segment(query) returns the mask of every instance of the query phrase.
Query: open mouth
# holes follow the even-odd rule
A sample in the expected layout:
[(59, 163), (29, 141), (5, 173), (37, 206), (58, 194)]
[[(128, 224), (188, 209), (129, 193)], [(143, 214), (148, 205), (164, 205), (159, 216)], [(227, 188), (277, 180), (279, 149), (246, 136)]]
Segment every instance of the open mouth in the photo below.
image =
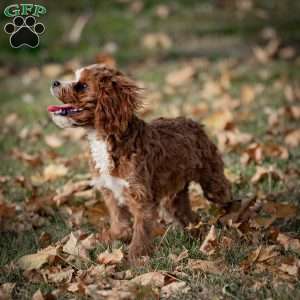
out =
[(64, 104), (62, 105), (58, 105), (48, 106), (48, 112), (54, 113), (55, 115), (66, 116), (73, 115), (78, 113), (82, 111), (84, 109), (80, 108), (76, 108), (75, 106), (68, 104)]

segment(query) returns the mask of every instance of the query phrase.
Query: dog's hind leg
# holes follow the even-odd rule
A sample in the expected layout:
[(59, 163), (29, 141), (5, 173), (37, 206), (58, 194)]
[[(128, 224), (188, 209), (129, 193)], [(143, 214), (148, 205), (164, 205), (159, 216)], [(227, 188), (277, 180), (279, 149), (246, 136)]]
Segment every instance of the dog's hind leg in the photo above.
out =
[(164, 202), (164, 207), (173, 220), (178, 223), (182, 226), (185, 227), (189, 225), (189, 223), (191, 223), (195, 222), (196, 218), (196, 217), (191, 208), (188, 191), (188, 183), (184, 188), (184, 189), (172, 196), (166, 199), (165, 204)]

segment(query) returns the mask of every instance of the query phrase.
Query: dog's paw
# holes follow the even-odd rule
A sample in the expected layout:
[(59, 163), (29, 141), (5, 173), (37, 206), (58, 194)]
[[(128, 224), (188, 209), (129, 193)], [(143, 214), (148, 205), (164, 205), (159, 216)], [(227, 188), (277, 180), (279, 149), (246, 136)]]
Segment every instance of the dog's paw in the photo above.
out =
[(128, 256), (129, 263), (133, 265), (138, 265), (139, 263), (139, 262), (143, 261), (143, 257), (145, 257), (152, 252), (152, 248), (150, 244), (148, 243), (131, 243), (129, 247)]
[(103, 229), (102, 232), (98, 233), (97, 235), (97, 239), (102, 243), (107, 244), (111, 244), (113, 241), (114, 240), (111, 234), (110, 229)]

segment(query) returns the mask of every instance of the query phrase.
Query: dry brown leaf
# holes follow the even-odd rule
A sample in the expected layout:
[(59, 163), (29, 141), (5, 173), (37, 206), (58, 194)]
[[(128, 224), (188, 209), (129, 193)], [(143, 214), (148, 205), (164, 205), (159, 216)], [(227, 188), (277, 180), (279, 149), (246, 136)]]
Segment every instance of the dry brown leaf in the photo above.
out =
[(63, 141), (63, 140), (56, 135), (54, 134), (50, 134), (52, 135), (47, 135), (44, 137), (46, 144), (52, 148), (58, 148), (62, 146), (64, 142)]
[(207, 255), (211, 255), (215, 253), (216, 247), (217, 237), (216, 230), (214, 225), (212, 225), (210, 229), (200, 248), (200, 251)]
[(155, 12), (156, 16), (161, 17), (159, 18), (165, 19), (169, 16), (170, 12), (170, 10), (169, 6), (168, 6), (164, 4), (160, 4), (155, 8)]
[(68, 173), (68, 168), (61, 164), (51, 164), (44, 168), (43, 175), (43, 179), (46, 181), (51, 181), (64, 176)]
[(295, 57), (297, 52), (296, 49), (290, 46), (289, 46), (282, 48), (279, 52), (279, 56), (284, 59), (291, 59)]
[(48, 262), (50, 258), (55, 256), (59, 254), (59, 246), (53, 247), (55, 246), (50, 246), (46, 248), (45, 248), (34, 254), (26, 255), (22, 257), (18, 260), (18, 263), (19, 267), (25, 270), (29, 270), (38, 269)]
[(65, 138), (67, 138), (71, 140), (72, 141), (77, 141), (82, 140), (82, 139), (86, 134), (86, 129), (80, 127), (78, 128), (66, 128), (62, 130), (61, 135)]
[(95, 236), (95, 234), (91, 234), (89, 235), (85, 238), (80, 241), (84, 248), (88, 250), (91, 250), (95, 248), (98, 242), (98, 241)]
[(266, 262), (272, 258), (279, 256), (279, 253), (275, 245), (271, 245), (273, 246), (260, 246), (249, 254), (249, 256), (242, 262), (242, 266), (245, 268), (249, 268), (250, 267), (255, 263), (262, 263)]
[(278, 158), (283, 159), (288, 159), (289, 155), (288, 149), (280, 145), (272, 144), (267, 144), (263, 146), (263, 151), (265, 155), (265, 156)]
[(234, 119), (233, 116), (232, 112), (228, 110), (221, 110), (223, 111), (218, 111), (211, 114), (210, 115), (208, 118), (204, 119), (203, 123), (211, 130), (220, 131), (225, 129), (232, 124)]
[(286, 135), (285, 140), (285, 144), (291, 147), (298, 147), (300, 143), (300, 129), (295, 129)]
[(50, 63), (52, 64), (47, 64), (42, 67), (41, 71), (43, 75), (50, 78), (54, 78), (58, 76), (64, 72), (62, 65), (58, 64)]
[(47, 278), (50, 282), (57, 283), (63, 283), (61, 282), (67, 283), (71, 282), (74, 271), (74, 269), (68, 269), (70, 270), (65, 270), (63, 271), (50, 273), (47, 277)]
[(290, 204), (281, 203), (269, 201), (263, 204), (263, 209), (269, 214), (273, 216), (276, 216), (276, 218), (286, 218), (288, 219), (293, 217), (296, 216), (296, 215), (298, 211), (298, 207), (294, 205)]
[(157, 33), (150, 33), (146, 34), (143, 38), (142, 43), (144, 47), (150, 49), (150, 50), (162, 48), (163, 49), (169, 49), (172, 45), (172, 41), (170, 37), (166, 34), (161, 32)]
[(291, 119), (295, 119), (296, 120), (300, 119), (300, 106), (293, 105), (295, 106), (288, 106), (284, 108), (284, 114), (291, 118)]
[(40, 155), (36, 154), (34, 155), (23, 152), (20, 150), (15, 148), (15, 149), (12, 150), (12, 155), (16, 158), (28, 163), (32, 166), (36, 166), (41, 164), (42, 162)]
[(241, 101), (246, 105), (248, 105), (253, 102), (254, 98), (255, 100), (256, 93), (255, 88), (253, 86), (246, 84), (248, 85), (243, 85), (241, 88), (241, 93), (240, 98), (241, 96)]
[(20, 121), (20, 120), (19, 116), (15, 113), (11, 113), (7, 115), (4, 120), (4, 124), (7, 126), (13, 126), (17, 123), (16, 122)]
[(63, 247), (63, 251), (66, 253), (85, 259), (89, 259), (87, 252), (84, 246), (82, 245), (80, 240), (75, 236), (73, 232), (71, 232), (69, 238), (67, 242)]
[(221, 267), (220, 262), (214, 261), (210, 261), (198, 259), (190, 259), (188, 262), (188, 268), (192, 269), (193, 270), (197, 270), (201, 271), (205, 273), (220, 274), (222, 271)]
[(232, 183), (239, 183), (241, 179), (241, 176), (235, 173), (231, 170), (227, 168), (225, 168), (224, 171), (224, 173), (227, 179)]
[(188, 250), (186, 249), (182, 251), (179, 255), (171, 254), (169, 256), (171, 260), (172, 260), (174, 264), (177, 264), (184, 259), (189, 257)]
[(104, 252), (98, 255), (97, 260), (100, 264), (108, 265), (109, 264), (117, 264), (121, 263), (124, 257), (124, 253), (122, 252), (121, 248), (117, 249), (113, 249), (111, 253), (107, 250)]
[(277, 246), (273, 245), (270, 246), (266, 246), (261, 248), (261, 250), (257, 259), (258, 262), (263, 262), (267, 261), (272, 258), (280, 255), (277, 249)]
[(167, 84), (168, 84), (175, 87), (183, 85), (190, 81), (195, 74), (195, 68), (192, 66), (188, 65), (178, 70), (176, 70), (170, 73), (166, 76), (166, 80)]
[(15, 216), (16, 214), (16, 206), (13, 204), (8, 203), (3, 201), (0, 199), (0, 221), (5, 218), (11, 218)]
[(298, 276), (299, 272), (299, 265), (295, 264), (291, 265), (284, 263), (279, 266), (279, 270), (280, 270), (292, 276)]
[(16, 284), (17, 283), (4, 283), (0, 285), (0, 300), (8, 300), (12, 299), (12, 292)]
[(273, 167), (274, 166), (265, 167), (257, 166), (256, 168), (256, 172), (251, 179), (251, 181), (253, 184), (257, 184), (258, 183), (262, 180), (266, 178), (268, 178), (274, 180), (283, 180), (284, 178), (281, 172)]
[(85, 191), (92, 188), (89, 180), (82, 180), (84, 181), (80, 181), (73, 183), (65, 184), (62, 191), (57, 191), (57, 195), (55, 197), (54, 195), (53, 201), (59, 206), (63, 203), (67, 201), (71, 196), (79, 192)]
[(40, 289), (39, 289), (33, 294), (32, 299), (33, 300), (45, 300), (45, 299)]
[(148, 285), (156, 287), (163, 287), (165, 282), (165, 275), (160, 272), (150, 272), (138, 276), (132, 279), (131, 282), (132, 282), (139, 285), (146, 286)]
[(244, 153), (242, 154), (241, 159), (241, 163), (246, 164), (250, 162), (251, 161), (257, 162), (261, 162), (261, 161), (263, 157), (263, 150), (260, 144), (256, 143), (252, 143), (252, 144), (248, 146)]
[(203, 88), (201, 92), (202, 97), (209, 99), (219, 96), (222, 94), (223, 89), (219, 82), (212, 80), (214, 79), (209, 78), (208, 79), (204, 84)]
[(253, 140), (253, 136), (250, 134), (239, 131), (236, 127), (232, 130), (228, 131), (221, 131), (217, 133), (218, 143), (220, 150), (224, 152), (227, 149), (233, 149), (239, 146), (247, 144)]
[(176, 281), (162, 287), (160, 293), (160, 297), (168, 299), (172, 296), (173, 296), (180, 292), (181, 295), (187, 293), (190, 289), (191, 288), (187, 286), (186, 282), (182, 281)]
[(283, 246), (285, 250), (291, 250), (296, 252), (300, 254), (300, 241), (299, 239), (295, 239), (285, 234), (281, 233), (279, 233), (277, 237), (277, 241)]

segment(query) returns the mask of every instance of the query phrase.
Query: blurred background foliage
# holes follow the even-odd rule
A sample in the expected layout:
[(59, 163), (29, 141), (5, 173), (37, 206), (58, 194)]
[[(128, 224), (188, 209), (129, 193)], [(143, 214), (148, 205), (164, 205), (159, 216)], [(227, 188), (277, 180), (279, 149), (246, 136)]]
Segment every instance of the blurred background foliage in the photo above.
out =
[[(130, 62), (141, 62), (148, 58), (169, 59), (198, 56), (214, 57), (221, 55), (243, 55), (246, 46), (258, 39), (260, 30), (267, 26), (274, 28), (282, 37), (284, 43), (299, 45), (300, 35), (300, 2), (292, 0), (240, 0), (210, 0), (165, 1), (151, 0), (140, 1), (118, 0), (102, 0), (44, 1), (34, 2), (43, 5), (47, 8), (47, 14), (38, 19), (46, 25), (46, 31), (41, 37), (40, 47), (34, 50), (24, 47), (17, 50), (11, 48), (8, 42), (8, 36), (3, 31), (0, 35), (0, 65), (9, 65), (13, 68), (25, 67), (33, 64), (37, 65), (49, 62), (64, 62), (74, 56), (89, 61), (101, 50), (114, 52), (118, 62), (122, 64)], [(151, 32), (164, 32), (173, 43), (172, 47), (161, 47), (155, 51), (148, 51), (143, 46), (142, 39), (144, 35)], [(79, 16), (90, 15), (90, 17), (77, 43), (70, 43), (70, 34)], [(8, 5), (15, 2), (4, 0), (0, 3), (1, 11)], [(1, 20), (1, 28), (10, 19), (2, 15)]]

